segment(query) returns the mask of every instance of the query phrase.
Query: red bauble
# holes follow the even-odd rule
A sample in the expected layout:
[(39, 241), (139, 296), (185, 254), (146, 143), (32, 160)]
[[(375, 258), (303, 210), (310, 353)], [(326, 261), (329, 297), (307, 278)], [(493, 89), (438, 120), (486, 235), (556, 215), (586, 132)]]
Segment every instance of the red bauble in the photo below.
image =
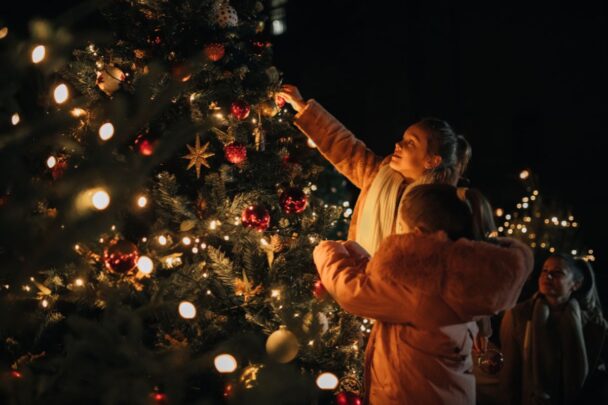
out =
[(317, 280), (314, 284), (313, 293), (314, 297), (320, 300), (322, 300), (326, 298), (328, 293), (321, 280)]
[(251, 110), (250, 105), (246, 103), (243, 101), (236, 101), (232, 103), (231, 108), (231, 112), (233, 116), (239, 120), (245, 120), (249, 115)]
[(286, 101), (283, 97), (278, 96), (275, 98), (275, 102), (276, 104), (279, 108), (283, 108), (286, 102)]
[(362, 401), (361, 397), (356, 394), (350, 392), (346, 392), (345, 391), (338, 393), (336, 396), (336, 405), (362, 405), (363, 401)]
[(267, 209), (260, 205), (251, 205), (243, 211), (241, 220), (244, 226), (253, 228), (260, 232), (264, 231), (269, 227), (270, 223), (270, 215)]
[(225, 53), (225, 49), (223, 45), (218, 43), (212, 43), (207, 45), (206, 45), (204, 49), (204, 53), (208, 59), (214, 62), (216, 62), (220, 60), (224, 57)]
[(143, 134), (137, 136), (134, 143), (137, 147), (140, 154), (144, 156), (151, 156), (154, 152), (156, 145), (157, 141), (149, 138), (149, 137)]
[(53, 180), (56, 180), (62, 177), (68, 167), (68, 164), (66, 158), (62, 157), (58, 157), (57, 156), (55, 165), (50, 169)]
[(288, 214), (297, 213), (302, 213), (305, 209), (308, 202), (308, 198), (303, 190), (295, 187), (291, 187), (284, 191), (279, 198), (279, 202), (284, 212)]
[(106, 268), (113, 272), (123, 274), (127, 274), (135, 269), (139, 255), (138, 250), (136, 245), (128, 241), (121, 239), (116, 239), (109, 243), (111, 244), (105, 249), (103, 258)]
[(233, 142), (225, 146), (224, 150), (226, 159), (231, 163), (235, 164), (239, 164), (245, 161), (247, 156), (247, 151), (245, 146), (235, 142)]
[(151, 399), (157, 404), (161, 404), (163, 405), (168, 403), (168, 398), (166, 394), (160, 392), (156, 392), (156, 391), (150, 394)]

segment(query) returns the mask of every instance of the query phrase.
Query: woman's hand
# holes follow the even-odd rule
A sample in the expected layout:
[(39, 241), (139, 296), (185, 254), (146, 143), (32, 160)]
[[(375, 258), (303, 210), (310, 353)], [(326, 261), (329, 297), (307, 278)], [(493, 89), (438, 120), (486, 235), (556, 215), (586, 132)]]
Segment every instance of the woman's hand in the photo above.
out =
[(304, 100), (297, 87), (289, 84), (284, 84), (281, 88), (281, 90), (275, 93), (275, 98), (280, 97), (284, 99), (288, 103), (289, 103), (296, 112), (300, 111), (305, 107), (306, 103)]

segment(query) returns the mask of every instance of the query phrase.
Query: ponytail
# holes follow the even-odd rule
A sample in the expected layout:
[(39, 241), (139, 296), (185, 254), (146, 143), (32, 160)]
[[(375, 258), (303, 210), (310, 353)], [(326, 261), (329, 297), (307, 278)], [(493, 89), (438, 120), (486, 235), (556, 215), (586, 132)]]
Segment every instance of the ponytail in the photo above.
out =
[(479, 190), (471, 188), (458, 188), (458, 194), (461, 199), (467, 203), (471, 213), (471, 233), (474, 240), (485, 240), (496, 234), (497, 228), (494, 219), (493, 210), (489, 202)]

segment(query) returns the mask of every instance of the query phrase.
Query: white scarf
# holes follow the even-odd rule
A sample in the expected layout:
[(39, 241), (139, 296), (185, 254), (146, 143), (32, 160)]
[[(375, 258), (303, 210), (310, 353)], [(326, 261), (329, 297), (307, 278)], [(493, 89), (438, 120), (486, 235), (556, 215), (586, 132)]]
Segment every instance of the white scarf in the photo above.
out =
[[(372, 256), (377, 250), (381, 241), (392, 233), (396, 218), (399, 189), (404, 179), (399, 173), (391, 169), (389, 165), (384, 165), (379, 170), (373, 181), (367, 194), (362, 212), (357, 225), (356, 238), (356, 242), (363, 246)], [(399, 229), (395, 229), (399, 233)]]

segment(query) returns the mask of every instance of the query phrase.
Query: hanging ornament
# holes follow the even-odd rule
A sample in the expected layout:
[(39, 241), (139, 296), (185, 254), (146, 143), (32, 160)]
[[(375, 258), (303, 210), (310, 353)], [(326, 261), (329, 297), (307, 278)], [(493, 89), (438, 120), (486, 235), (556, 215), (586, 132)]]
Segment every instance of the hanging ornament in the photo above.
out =
[(270, 223), (270, 215), (267, 209), (260, 205), (251, 205), (243, 211), (241, 220), (243, 225), (247, 227), (253, 228), (260, 232), (265, 231), (269, 227)]
[(239, 120), (244, 120), (248, 118), (251, 110), (250, 105), (240, 100), (236, 101), (231, 104), (231, 112), (233, 116)]
[(317, 280), (314, 284), (313, 289), (313, 296), (319, 300), (323, 300), (327, 297), (328, 293), (321, 280)]
[(295, 335), (284, 326), (281, 326), (278, 330), (272, 333), (268, 338), (266, 344), (266, 350), (269, 356), (279, 363), (287, 363), (293, 360), (297, 356), (299, 349), (299, 344)]
[(306, 314), (303, 318), (302, 325), (302, 329), (305, 334), (310, 335), (323, 335), (327, 332), (329, 328), (329, 324), (328, 319), (324, 313), (320, 312), (315, 313), (311, 311)]
[(115, 66), (106, 66), (103, 71), (98, 71), (97, 74), (96, 84), (106, 95), (110, 96), (119, 89), (121, 84), (127, 78), (122, 70)]
[(206, 199), (200, 195), (199, 195), (196, 201), (196, 206), (197, 216), (202, 219), (206, 214), (208, 209), (208, 203)]
[(106, 249), (104, 250), (103, 261), (107, 269), (113, 272), (123, 274), (127, 274), (133, 271), (136, 267), (139, 256), (138, 250), (136, 245), (123, 239), (114, 239)]
[(363, 387), (361, 382), (355, 375), (351, 374), (345, 374), (339, 381), (339, 390), (352, 393), (359, 395), (362, 391)]
[(152, 138), (149, 134), (145, 133), (140, 133), (136, 138), (134, 142), (137, 148), (139, 153), (143, 156), (151, 156), (154, 152), (156, 145), (158, 141)]
[(257, 386), (257, 381), (258, 375), (260, 371), (264, 366), (263, 364), (252, 364), (244, 369), (239, 379), (240, 383), (247, 389), (251, 389)]
[(166, 394), (160, 391), (159, 387), (154, 387), (154, 391), (150, 393), (150, 397), (154, 402), (156, 404), (161, 404), (163, 405), (168, 403), (168, 398)]
[(268, 100), (263, 102), (258, 105), (258, 108), (262, 114), (263, 115), (267, 117), (271, 118), (275, 116), (279, 113), (280, 110), (275, 103), (271, 100)]
[(299, 188), (295, 187), (290, 187), (281, 194), (279, 200), (281, 207), (286, 214), (301, 213), (307, 208), (308, 198), (304, 191)]
[(265, 27), (265, 22), (263, 21), (258, 21), (256, 24), (256, 33), (262, 33), (264, 31)]
[(504, 364), (504, 358), (503, 354), (499, 351), (492, 349), (487, 349), (478, 359), (478, 364), (482, 371), (487, 374), (494, 375), (498, 374), (502, 368)]
[(265, 150), (266, 142), (266, 136), (264, 131), (261, 126), (260, 124), (253, 129), (254, 141), (256, 151), (263, 151)]
[(200, 171), (201, 165), (210, 168), (210, 166), (207, 160), (210, 157), (214, 156), (215, 154), (207, 151), (209, 145), (208, 141), (202, 148), (200, 144), (200, 139), (199, 135), (196, 135), (195, 143), (194, 147), (187, 145), (187, 147), (190, 153), (182, 157), (183, 159), (187, 159), (190, 161), (186, 169), (187, 170), (194, 167), (196, 172), (197, 178), (200, 178)]
[(63, 156), (57, 157), (50, 157), (47, 161), (47, 166), (49, 166), (53, 180), (57, 180), (62, 177), (66, 170), (67, 170), (68, 166), (67, 158)]
[(227, 28), (236, 27), (238, 24), (238, 15), (235, 9), (230, 5), (228, 1), (222, 1), (217, 7), (215, 14), (215, 20), (216, 24), (222, 28)]
[(258, 285), (254, 288), (253, 285), (249, 280), (244, 270), (243, 270), (242, 274), (243, 278), (236, 278), (234, 281), (234, 287), (235, 295), (243, 297), (244, 302), (247, 302), (251, 298), (263, 291), (262, 285)]
[(360, 405), (364, 404), (362, 399), (358, 394), (350, 392), (342, 391), (336, 395), (336, 402), (335, 400), (336, 405)]
[(225, 53), (225, 48), (223, 44), (217, 43), (210, 43), (212, 44), (207, 44), (204, 49), (204, 53), (206, 57), (210, 60), (214, 62), (216, 62), (220, 60), (224, 57)]
[(226, 159), (233, 164), (241, 164), (246, 160), (247, 156), (247, 151), (245, 146), (235, 142), (233, 142), (225, 146), (224, 150)]

